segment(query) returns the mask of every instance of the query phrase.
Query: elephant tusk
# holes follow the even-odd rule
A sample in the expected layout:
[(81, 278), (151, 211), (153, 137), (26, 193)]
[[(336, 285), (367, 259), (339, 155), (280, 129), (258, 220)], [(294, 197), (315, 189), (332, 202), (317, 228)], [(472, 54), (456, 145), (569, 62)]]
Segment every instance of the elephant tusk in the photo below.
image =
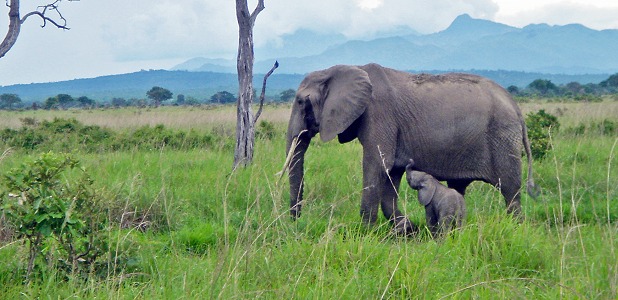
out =
[(277, 179), (276, 186), (289, 168), (294, 153), (296, 149), (300, 142), (299, 143), (299, 138), (303, 133), (309, 131), (307, 130), (303, 130), (295, 137), (294, 138), (291, 144), (291, 146), (286, 156), (286, 158), (283, 167), (281, 171), (275, 174), (275, 176), (279, 176), (278, 181)]

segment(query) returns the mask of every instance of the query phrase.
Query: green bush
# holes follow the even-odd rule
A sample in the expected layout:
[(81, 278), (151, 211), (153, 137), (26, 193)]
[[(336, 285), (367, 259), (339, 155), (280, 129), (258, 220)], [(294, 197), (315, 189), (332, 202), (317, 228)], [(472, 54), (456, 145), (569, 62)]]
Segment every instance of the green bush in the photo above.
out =
[[(37, 122), (31, 119), (23, 121), (24, 125), (18, 130), (8, 128), (0, 131), (0, 143), (15, 149), (22, 149), (28, 151), (82, 151), (90, 153), (98, 153), (107, 151), (130, 150), (160, 150), (165, 149), (184, 150), (200, 148), (213, 148), (220, 139), (226, 138), (218, 136), (214, 133), (208, 133), (200, 134), (194, 130), (186, 131), (170, 129), (163, 125), (149, 126), (143, 126), (133, 131), (116, 132), (109, 129), (94, 125), (85, 125), (74, 119), (61, 119), (57, 118), (52, 121)], [(271, 125), (266, 132), (266, 137), (270, 138), (274, 133), (274, 129)]]
[(550, 133), (559, 129), (560, 125), (556, 116), (547, 113), (542, 109), (537, 112), (527, 114), (525, 122), (528, 130), (528, 136), (530, 143), (533, 158), (540, 160), (544, 158), (550, 150)]
[[(28, 246), (28, 265), (25, 277), (29, 278), (35, 269), (42, 272), (51, 267), (68, 275), (77, 273), (88, 274), (100, 256), (109, 251), (106, 235), (102, 233), (106, 226), (106, 215), (97, 201), (97, 197), (91, 186), (93, 182), (85, 171), (79, 168), (79, 162), (70, 156), (50, 152), (43, 154), (38, 158), (8, 172), (3, 178), (7, 190), (3, 193), (1, 199), (2, 211), (6, 218), (6, 222), (14, 229), (16, 238), (25, 240)], [(82, 174), (76, 182), (63, 181), (62, 175), (67, 171), (76, 169)]]
[(256, 136), (261, 139), (271, 140), (276, 136), (276, 132), (275, 127), (273, 123), (268, 121), (262, 120), (259, 124), (257, 129)]

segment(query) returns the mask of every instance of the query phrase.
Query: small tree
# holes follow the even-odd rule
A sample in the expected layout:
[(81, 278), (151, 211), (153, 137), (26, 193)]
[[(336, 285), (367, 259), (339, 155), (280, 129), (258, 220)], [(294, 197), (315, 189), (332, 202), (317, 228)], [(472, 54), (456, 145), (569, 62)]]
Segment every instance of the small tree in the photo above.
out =
[[(24, 163), (21, 167), (13, 169), (1, 178), (8, 190), (0, 195), (1, 209), (15, 229), (17, 237), (29, 241), (27, 277), (29, 278), (36, 265), (44, 266), (54, 266), (73, 274), (77, 271), (88, 273), (99, 257), (109, 249), (103, 229), (106, 227), (107, 217), (99, 203), (91, 186), (93, 181), (83, 169), (81, 177), (69, 183), (61, 177), (66, 170), (80, 170), (78, 161), (67, 155), (51, 153), (43, 154), (31, 163)], [(58, 247), (46, 246), (55, 243)]]
[(76, 100), (81, 107), (94, 107), (96, 104), (95, 100), (89, 98), (85, 96), (82, 96), (78, 98)]
[(211, 96), (210, 101), (214, 103), (226, 104), (227, 103), (233, 103), (237, 101), (237, 100), (234, 96), (234, 95), (226, 91), (221, 91)]
[(57, 97), (50, 97), (46, 99), (43, 105), (43, 108), (46, 109), (51, 109), (58, 108), (59, 104), (58, 99)]
[(287, 102), (295, 98), (296, 92), (294, 89), (287, 89), (289, 90), (282, 91), (280, 94), (280, 100), (283, 102)]
[(558, 90), (558, 87), (553, 83), (549, 80), (539, 79), (537, 79), (528, 85), (528, 88), (538, 91), (541, 95), (546, 95), (551, 92), (554, 92)]
[(75, 100), (74, 99), (73, 97), (67, 94), (58, 94), (56, 97), (58, 101), (59, 106), (63, 109), (65, 109), (71, 106)]
[(571, 82), (567, 84), (566, 83), (565, 89), (569, 92), (574, 95), (580, 94), (583, 90), (583, 88), (581, 84), (577, 82)]
[(111, 105), (115, 107), (124, 107), (128, 105), (128, 101), (123, 98), (116, 97), (111, 100)]
[(18, 95), (14, 94), (4, 94), (0, 95), (0, 105), (9, 109), (10, 111), (13, 107), (13, 105), (18, 104), (22, 102), (21, 98)]
[(157, 86), (155, 86), (149, 90), (146, 94), (148, 98), (152, 100), (153, 104), (157, 107), (163, 102), (168, 100), (172, 98), (173, 94), (172, 92), (164, 88)]
[[(37, 7), (37, 10), (29, 12), (21, 19), (20, 12), (20, 0), (5, 0), (6, 4), (9, 8), (9, 29), (4, 39), (0, 44), (0, 58), (4, 57), (5, 55), (12, 47), (15, 44), (20, 32), (22, 24), (31, 16), (37, 16), (41, 18), (43, 23), (40, 27), (44, 27), (49, 23), (53, 24), (56, 27), (62, 29), (69, 29), (66, 25), (66, 20), (61, 13), (59, 9), (59, 5), (63, 0), (56, 0), (45, 5), (41, 5)], [(50, 18), (49, 14), (56, 15)], [(77, 0), (67, 0), (70, 1), (79, 1)]]
[(179, 105), (184, 105), (185, 101), (185, 95), (183, 94), (179, 94), (177, 95), (176, 104)]

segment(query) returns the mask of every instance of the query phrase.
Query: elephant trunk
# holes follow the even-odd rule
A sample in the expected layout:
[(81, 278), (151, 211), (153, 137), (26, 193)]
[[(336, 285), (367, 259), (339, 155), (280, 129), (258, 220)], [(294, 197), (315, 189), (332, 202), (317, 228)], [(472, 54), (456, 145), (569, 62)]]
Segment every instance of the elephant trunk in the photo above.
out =
[(288, 135), (287, 151), (289, 156), (289, 174), (290, 196), (290, 212), (291, 216), (294, 220), (300, 216), (302, 205), (304, 181), (304, 156), (310, 142), (310, 137), (304, 131), (295, 136)]

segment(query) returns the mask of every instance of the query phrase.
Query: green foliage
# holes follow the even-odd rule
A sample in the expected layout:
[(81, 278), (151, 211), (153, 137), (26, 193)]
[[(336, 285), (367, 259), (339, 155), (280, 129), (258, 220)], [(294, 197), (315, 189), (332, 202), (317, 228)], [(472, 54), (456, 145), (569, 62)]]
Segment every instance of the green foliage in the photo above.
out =
[(537, 79), (528, 85), (528, 89), (529, 88), (538, 92), (542, 95), (546, 95), (549, 93), (554, 92), (558, 90), (557, 86), (549, 80), (539, 79)]
[(535, 113), (529, 113), (526, 117), (526, 123), (528, 136), (530, 143), (533, 158), (539, 160), (544, 158), (550, 150), (550, 132), (554, 131), (557, 132), (560, 125), (556, 116), (546, 113), (544, 109), (542, 109)]
[(210, 101), (213, 103), (227, 104), (228, 103), (234, 103), (238, 100), (234, 97), (234, 95), (226, 91), (221, 91), (211, 96)]
[(23, 101), (21, 99), (18, 95), (14, 94), (3, 94), (1, 95), (0, 96), (0, 108), (3, 108), (12, 109), (14, 105), (19, 104)]
[(178, 149), (212, 148), (224, 142), (224, 137), (218, 136), (214, 133), (205, 133), (201, 134), (194, 130), (184, 131), (167, 128), (163, 125), (152, 126), (143, 126), (133, 131), (117, 132), (95, 125), (84, 125), (74, 119), (63, 119), (57, 118), (51, 121), (43, 121), (39, 123), (35, 120), (25, 118), (23, 127), (17, 130), (8, 128), (0, 131), (0, 143), (16, 149), (23, 149), (29, 151), (74, 151), (97, 152), (140, 149), (145, 150)]
[(263, 139), (272, 140), (276, 135), (275, 125), (271, 122), (265, 120), (261, 120), (259, 124), (256, 133), (256, 137), (259, 138)]
[(155, 106), (156, 106), (160, 105), (162, 101), (163, 102), (168, 100), (172, 98), (173, 94), (172, 92), (167, 89), (158, 86), (154, 86), (146, 93), (147, 97), (152, 100)]
[(603, 87), (609, 87), (618, 88), (618, 73), (611, 75), (609, 78), (601, 82), (599, 85)]
[(287, 102), (291, 101), (295, 98), (296, 94), (296, 91), (293, 89), (288, 89), (283, 91), (282, 91), (279, 96), (280, 101), (283, 102)]
[[(106, 226), (106, 216), (98, 206), (96, 196), (91, 187), (93, 182), (84, 170), (78, 168), (80, 162), (69, 156), (50, 152), (43, 154), (32, 162), (23, 164), (19, 167), (11, 170), (3, 177), (7, 190), (2, 196), (2, 212), (6, 215), (7, 221), (14, 228), (17, 238), (23, 238), (29, 243), (27, 277), (31, 276), (36, 264), (40, 271), (44, 271), (46, 266), (52, 266), (69, 274), (80, 273), (87, 274), (101, 255), (108, 251), (108, 244), (102, 231)], [(74, 182), (64, 182), (62, 176), (64, 172), (75, 169), (81, 172), (81, 176)]]
[(76, 100), (79, 104), (80, 107), (92, 107), (96, 106), (96, 101), (86, 96), (81, 96), (76, 99)]
[(56, 97), (48, 97), (43, 104), (43, 108), (46, 109), (53, 109), (58, 108), (59, 104), (58, 98)]

